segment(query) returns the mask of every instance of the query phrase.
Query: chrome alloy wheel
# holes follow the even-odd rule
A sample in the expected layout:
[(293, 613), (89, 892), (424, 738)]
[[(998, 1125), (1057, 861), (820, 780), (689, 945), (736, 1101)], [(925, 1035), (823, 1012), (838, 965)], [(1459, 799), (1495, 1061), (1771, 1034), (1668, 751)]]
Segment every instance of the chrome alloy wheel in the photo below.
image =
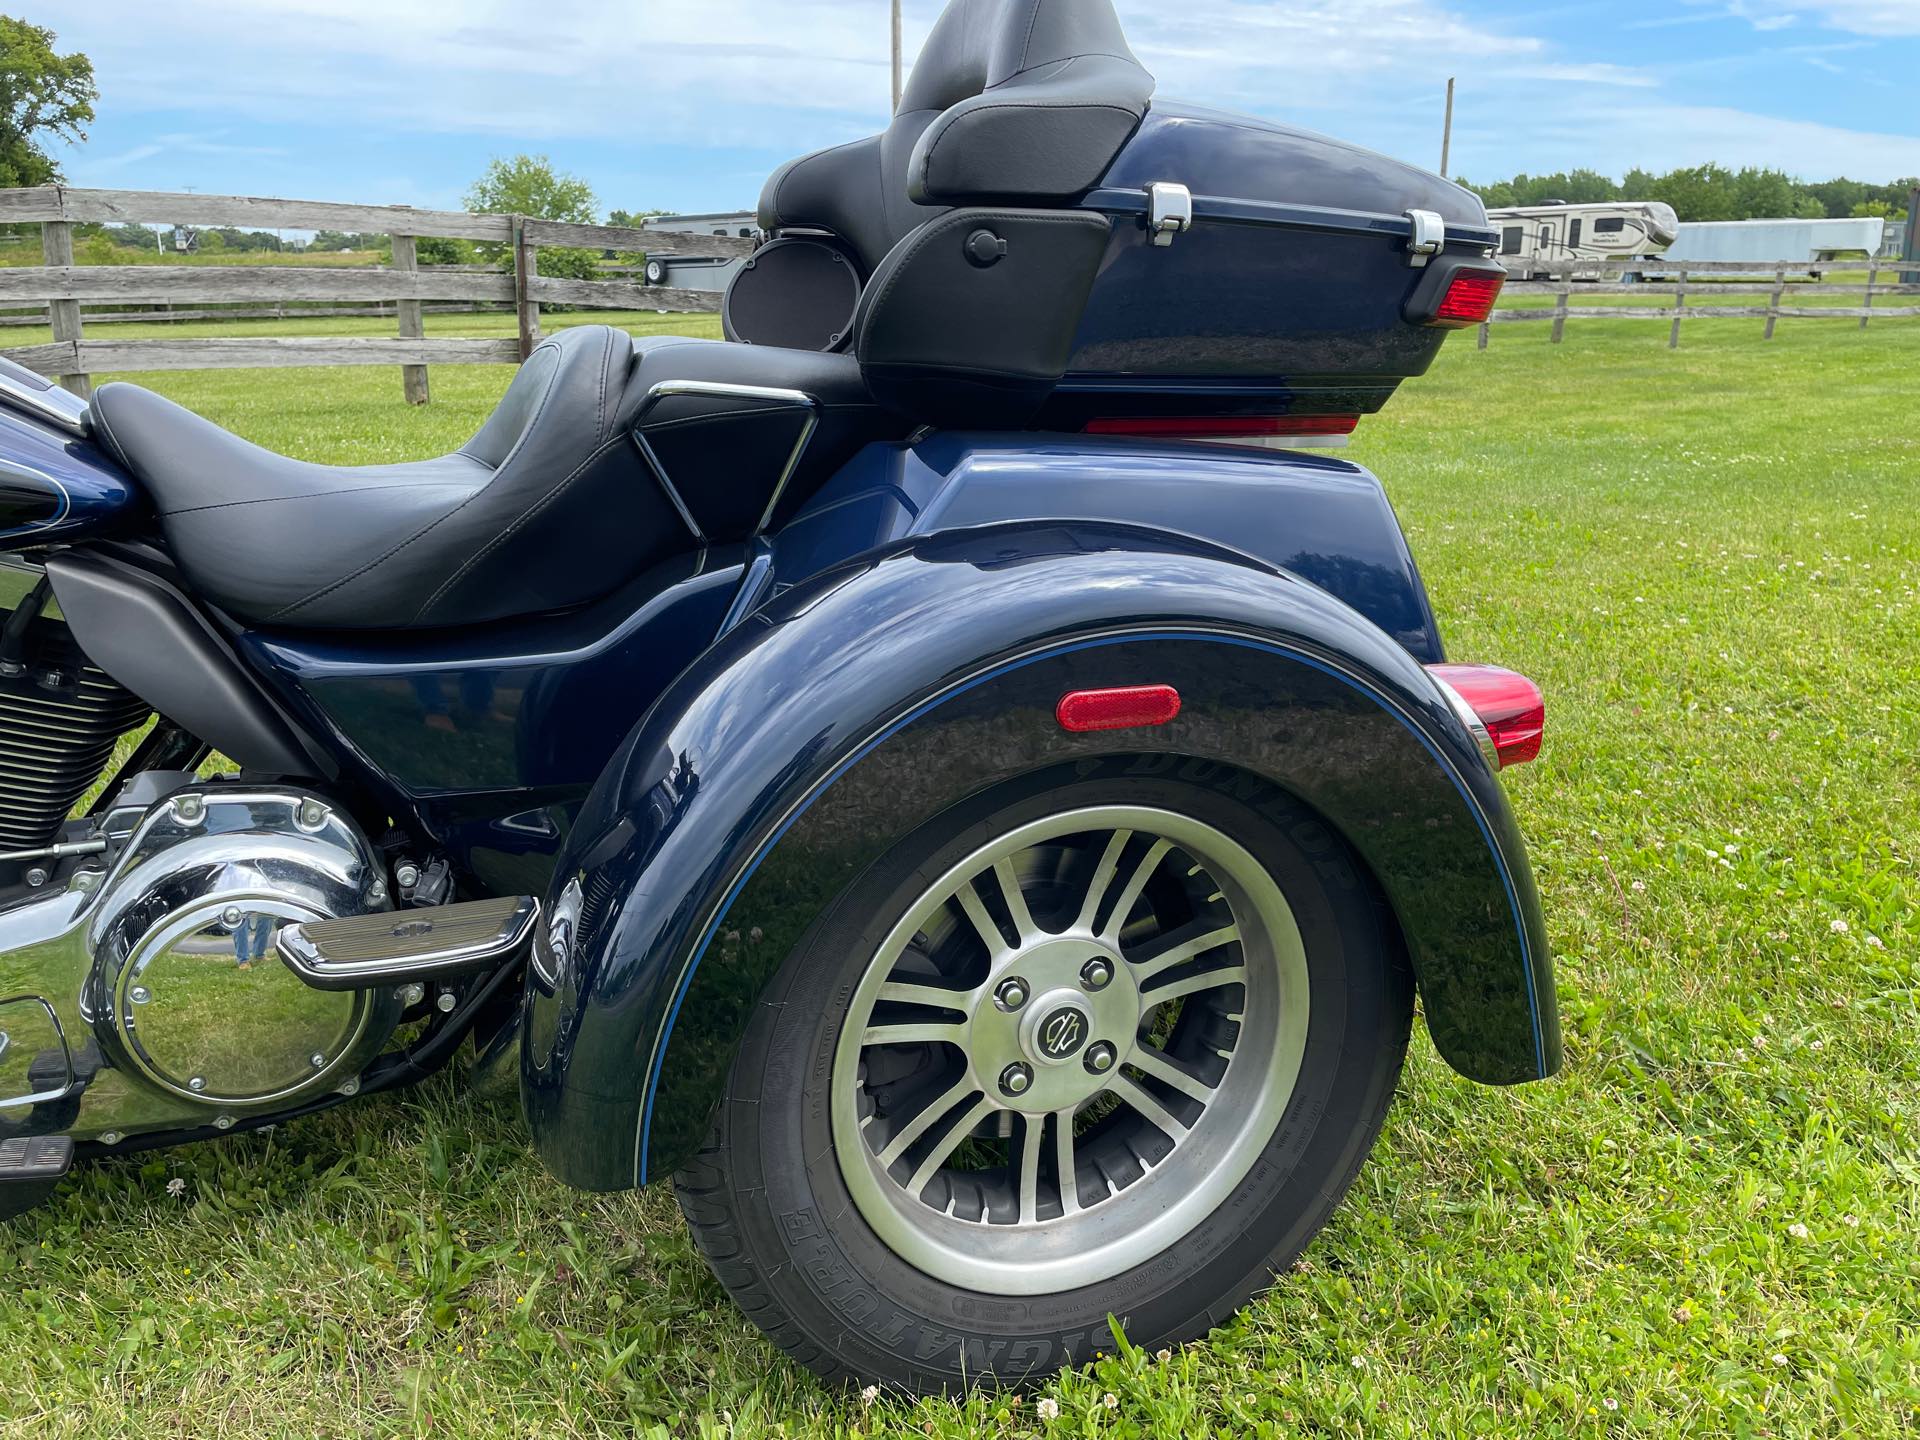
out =
[(879, 948), (854, 992), (835, 1052), (831, 1079), (834, 1151), (858, 1212), (900, 1258), (945, 1282), (993, 1294), (1046, 1294), (1102, 1281), (1156, 1256), (1187, 1234), (1231, 1195), (1268, 1144), (1292, 1094), (1306, 1044), (1308, 999), (1307, 960), (1293, 913), (1275, 881), (1244, 847), (1215, 826), (1164, 809), (1104, 804), (1027, 822), (968, 856), (920, 892)]

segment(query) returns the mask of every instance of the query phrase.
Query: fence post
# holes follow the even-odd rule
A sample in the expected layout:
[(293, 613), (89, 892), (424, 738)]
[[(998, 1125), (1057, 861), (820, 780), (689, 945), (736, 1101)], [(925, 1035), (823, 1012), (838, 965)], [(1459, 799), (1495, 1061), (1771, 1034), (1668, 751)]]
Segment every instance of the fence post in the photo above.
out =
[(1478, 349), (1483, 350), (1488, 349), (1490, 330), (1490, 322), (1483, 322), (1478, 328)]
[(1555, 303), (1555, 313), (1552, 325), (1551, 344), (1560, 344), (1563, 340), (1571, 291), (1573, 282), (1570, 265), (1562, 273)]
[[(71, 267), (74, 263), (73, 232), (72, 222), (48, 221), (41, 225), (44, 264), (50, 267)], [(69, 341), (78, 343), (82, 335), (81, 308), (78, 300), (56, 300), (47, 302), (54, 342)], [(62, 386), (83, 398), (91, 396), (90, 375), (83, 373), (69, 373), (56, 377)]]
[(531, 282), (537, 272), (537, 249), (526, 242), (525, 218), (517, 215), (512, 218), (512, 245), (514, 265), (514, 285), (520, 355), (522, 363), (528, 358), (539, 341), (539, 305), (531, 297)]
[(1669, 349), (1677, 349), (1680, 341), (1681, 323), (1686, 306), (1687, 284), (1688, 275), (1684, 266), (1680, 273), (1676, 290), (1674, 313), (1671, 329), (1669, 345)]
[[(1864, 302), (1864, 309), (1869, 311), (1873, 308), (1874, 300), (1874, 287), (1877, 282), (1878, 265), (1870, 263), (1867, 285), (1867, 290)], [(1869, 316), (1864, 314), (1860, 318), (1859, 328), (1864, 331), (1868, 328)]]
[[(402, 298), (396, 300), (398, 333), (401, 338), (422, 339), (425, 335), (422, 301)], [(408, 404), (423, 405), (430, 403), (430, 390), (427, 366), (422, 365), (403, 365), (403, 396)], [(393, 268), (397, 273), (416, 274), (418, 269), (416, 238), (410, 235), (391, 234)]]
[(1784, 267), (1776, 271), (1776, 282), (1770, 298), (1764, 338), (1770, 340), (1774, 337), (1786, 283), (1786, 271)]

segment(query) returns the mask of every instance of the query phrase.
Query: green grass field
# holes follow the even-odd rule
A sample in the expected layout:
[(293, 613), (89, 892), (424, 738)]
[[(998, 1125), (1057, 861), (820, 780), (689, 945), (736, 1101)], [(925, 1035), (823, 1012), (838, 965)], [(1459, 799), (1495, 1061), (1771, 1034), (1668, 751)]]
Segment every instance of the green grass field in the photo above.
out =
[[(1466, 335), (1360, 434), (1349, 454), (1384, 476), (1426, 572), (1453, 654), (1516, 665), (1544, 684), (1551, 721), (1543, 759), (1510, 775), (1557, 946), (1569, 1065), (1554, 1082), (1499, 1092), (1459, 1081), (1417, 1033), (1402, 1096), (1354, 1193), (1296, 1271), (1226, 1330), (1171, 1355), (1120, 1350), (1032, 1395), (917, 1404), (825, 1393), (765, 1344), (703, 1270), (666, 1191), (598, 1197), (566, 1192), (527, 1153), (513, 1098), (482, 1098), (452, 1080), (251, 1138), (105, 1163), (68, 1179), (54, 1204), (0, 1231), (0, 1432), (12, 1435), (771, 1435), (1902, 1436), (1920, 1424), (1920, 425), (1920, 323), (1789, 322), (1765, 345), (1756, 322), (1700, 321), (1672, 354), (1657, 326), (1574, 323), (1558, 348), (1541, 327), (1504, 327), (1483, 355)], [(391, 370), (177, 374), (152, 383), (250, 437), (315, 459), (356, 462), (443, 451), (470, 433), (510, 376), (497, 368), (434, 371), (435, 406), (410, 412)]]

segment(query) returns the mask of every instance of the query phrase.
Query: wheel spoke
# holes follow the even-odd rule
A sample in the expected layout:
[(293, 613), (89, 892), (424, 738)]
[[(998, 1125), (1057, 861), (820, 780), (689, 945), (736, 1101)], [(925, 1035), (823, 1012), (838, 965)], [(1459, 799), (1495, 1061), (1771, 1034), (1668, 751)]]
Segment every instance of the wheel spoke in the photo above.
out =
[(936, 1008), (966, 1013), (972, 1001), (972, 991), (950, 989), (936, 985), (904, 981), (890, 981), (882, 986), (877, 996), (878, 1000)]
[(1023, 1143), (1018, 1175), (1019, 1191), (1017, 1223), (1028, 1223), (1038, 1219), (1038, 1192), (1039, 1170), (1044, 1137), (1045, 1117), (1029, 1115), (1023, 1119)]
[(1214, 1097), (1214, 1089), (1175, 1063), (1161, 1052), (1141, 1045), (1126, 1062), (1146, 1074), (1163, 1082), (1202, 1104), (1210, 1103)]
[(1171, 1114), (1164, 1106), (1140, 1085), (1125, 1075), (1117, 1075), (1108, 1086), (1110, 1091), (1176, 1142), (1184, 1138), (1188, 1132), (1188, 1127)]
[(994, 1109), (994, 1102), (982, 1094), (977, 1101), (967, 1109), (960, 1119), (945, 1130), (916, 1170), (906, 1186), (908, 1193), (917, 1197), (938, 1170), (968, 1136), (976, 1123)]
[(1077, 1174), (1074, 1144), (1074, 1110), (1070, 1108), (1054, 1112), (1055, 1130), (1056, 1167), (1063, 1215), (1074, 1214), (1082, 1208), (1078, 1197)]
[(1115, 873), (1120, 856), (1133, 832), (1129, 830), (1118, 830), (1112, 834), (1089, 882), (1082, 908), (1077, 920), (1077, 927), (1090, 931), (1102, 900)]
[(1207, 971), (1180, 979), (1147, 992), (1140, 997), (1143, 1007), (1148, 1009), (1185, 996), (1245, 982), (1246, 974), (1244, 966), (1236, 964)]
[(1182, 927), (1161, 939), (1172, 942), (1131, 965), (1136, 984), (1144, 986), (1156, 976), (1198, 958), (1209, 951), (1238, 941), (1240, 937), (1237, 926), (1231, 924), (1196, 934), (1191, 933), (1197, 926)]
[(930, 1043), (964, 1044), (967, 1026), (959, 1022), (932, 1022), (918, 1021), (868, 1025), (862, 1036), (862, 1044), (867, 1046)]
[(1121, 890), (1102, 933), (1110, 939), (1118, 936), (1141, 893), (1159, 865), (1172, 848), (1172, 842), (1165, 839), (1156, 839), (1146, 852)]
[(1016, 932), (1023, 942), (1038, 933), (1010, 858), (1001, 858), (993, 867), (1001, 889), (1004, 901), (1010, 913)]
[(977, 1092), (969, 1077), (963, 1076), (957, 1083), (925, 1105), (890, 1138), (878, 1157), (882, 1169), (889, 1168), (942, 1117), (949, 1114), (960, 1101)]
[(960, 885), (955, 897), (974, 926), (992, 961), (996, 960), (1009, 950), (1004, 934), (986, 910), (971, 879)]

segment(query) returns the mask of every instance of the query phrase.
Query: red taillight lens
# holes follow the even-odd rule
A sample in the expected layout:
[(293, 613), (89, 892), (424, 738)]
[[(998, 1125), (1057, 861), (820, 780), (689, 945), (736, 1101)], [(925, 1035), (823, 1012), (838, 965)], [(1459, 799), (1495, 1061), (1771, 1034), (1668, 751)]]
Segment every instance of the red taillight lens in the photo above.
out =
[(1351, 434), (1357, 427), (1359, 416), (1282, 415), (1278, 416), (1131, 416), (1094, 418), (1085, 424), (1084, 433), (1166, 437), (1194, 437), (1199, 438), (1321, 436)]
[(1164, 684), (1077, 691), (1063, 695), (1056, 708), (1056, 718), (1063, 729), (1079, 733), (1163, 725), (1174, 719), (1180, 712), (1181, 702), (1178, 691)]
[(1487, 320), (1501, 292), (1506, 277), (1504, 271), (1482, 271), (1462, 270), (1454, 276), (1430, 323), (1437, 326), (1452, 328), (1463, 328), (1481, 324)]
[(1456, 695), (1485, 731), (1499, 767), (1532, 761), (1539, 754), (1543, 737), (1545, 713), (1543, 694), (1530, 679), (1513, 671), (1492, 665), (1440, 664), (1427, 669)]

